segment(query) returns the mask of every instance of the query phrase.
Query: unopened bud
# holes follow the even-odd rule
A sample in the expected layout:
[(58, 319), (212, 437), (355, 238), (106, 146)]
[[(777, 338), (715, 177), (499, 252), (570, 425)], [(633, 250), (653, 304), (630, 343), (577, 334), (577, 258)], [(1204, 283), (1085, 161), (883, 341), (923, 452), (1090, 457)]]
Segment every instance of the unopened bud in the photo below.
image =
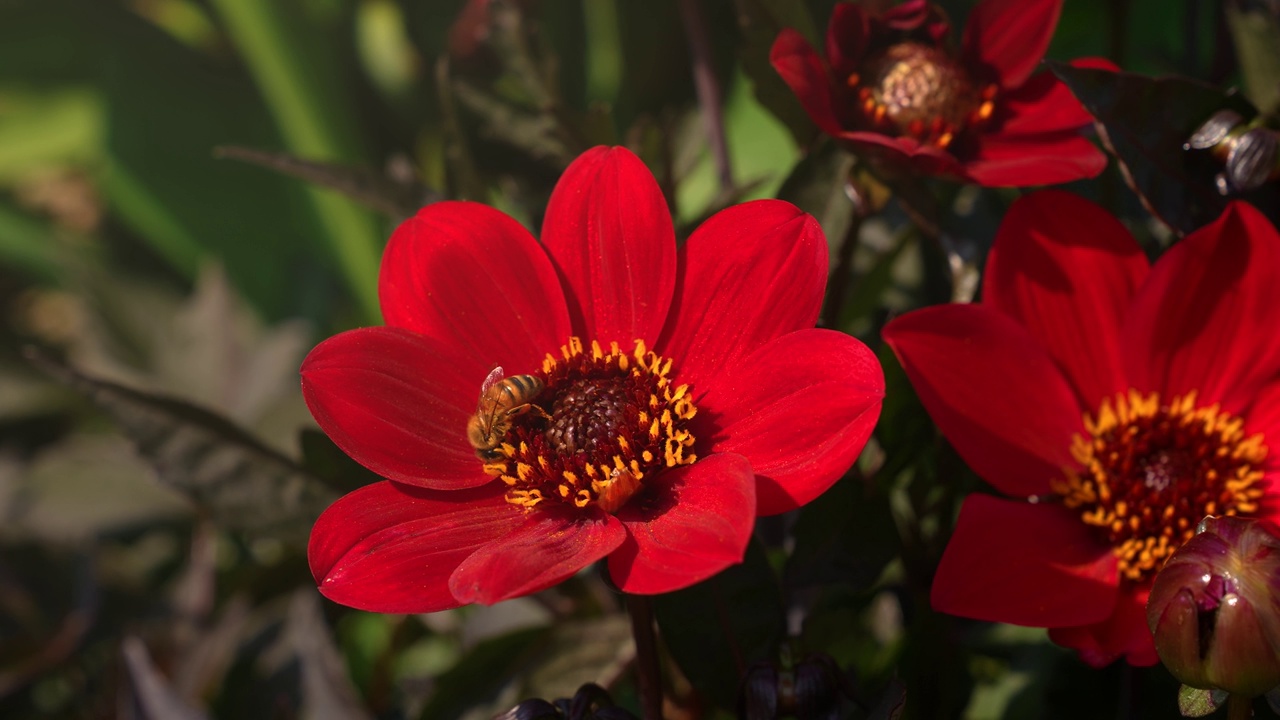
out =
[(1210, 518), (1201, 523), (1197, 534), (1176, 551), (1156, 577), (1147, 606), (1147, 618), (1160, 659), (1177, 679), (1191, 687), (1220, 689), (1252, 698), (1280, 685), (1280, 542), (1276, 527), (1266, 522), (1229, 517)]

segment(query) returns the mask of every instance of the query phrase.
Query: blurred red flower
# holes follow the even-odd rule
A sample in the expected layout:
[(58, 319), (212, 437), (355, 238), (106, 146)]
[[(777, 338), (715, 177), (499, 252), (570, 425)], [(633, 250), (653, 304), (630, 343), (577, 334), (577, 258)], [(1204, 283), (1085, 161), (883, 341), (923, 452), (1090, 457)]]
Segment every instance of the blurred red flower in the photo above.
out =
[[(317, 345), (302, 365), (304, 396), (318, 424), (350, 456), (387, 479), (338, 499), (315, 523), (309, 547), (309, 561), (322, 593), (342, 604), (381, 612), (430, 612), (473, 602), (491, 603), (544, 589), (607, 556), (611, 579), (625, 592), (650, 594), (686, 587), (742, 560), (756, 517), (800, 507), (825, 490), (852, 465), (873, 428), (884, 392), (879, 362), (862, 343), (842, 333), (814, 328), (826, 280), (827, 246), (816, 220), (783, 201), (764, 200), (732, 207), (707, 220), (679, 250), (663, 196), (648, 169), (626, 149), (596, 148), (568, 167), (549, 200), (540, 243), (513, 219), (485, 205), (446, 201), (426, 207), (396, 230), (383, 257), (379, 295), (387, 326), (346, 331)], [(477, 413), (482, 383), (496, 363), (509, 375), (530, 374), (545, 386), (525, 413), (505, 417), (482, 461), (468, 438), (469, 417)]]
[[(917, 173), (952, 176), (986, 186), (1023, 186), (1053, 184), (1097, 176), (1107, 164), (1105, 156), (1078, 132), (1093, 120), (1067, 88), (1049, 72), (1033, 73), (1045, 53), (1058, 20), (1063, 0), (982, 0), (972, 9), (958, 56), (945, 47), (949, 27), (936, 7), (922, 0), (909, 0), (879, 15), (870, 15), (858, 4), (843, 2), (835, 5), (827, 29), (825, 62), (797, 31), (787, 28), (777, 37), (771, 51), (772, 64), (822, 131), (889, 164), (906, 164)], [(1077, 61), (1082, 66), (1114, 68), (1107, 60), (1093, 59)]]
[(1280, 235), (1257, 209), (1237, 201), (1215, 222), (1187, 236), (1151, 266), (1123, 224), (1092, 203), (1061, 191), (1044, 191), (1018, 199), (1005, 217), (988, 258), (981, 304), (935, 306), (906, 314), (889, 323), (882, 334), (896, 353), (929, 414), (965, 461), (991, 485), (1014, 500), (976, 493), (965, 500), (932, 586), (932, 602), (939, 611), (985, 620), (1050, 628), (1050, 637), (1098, 666), (1123, 656), (1133, 665), (1155, 664), (1157, 658), (1143, 609), (1155, 574), (1207, 514), (1280, 518), (1274, 483), (1280, 471), (1273, 448), (1280, 440)]

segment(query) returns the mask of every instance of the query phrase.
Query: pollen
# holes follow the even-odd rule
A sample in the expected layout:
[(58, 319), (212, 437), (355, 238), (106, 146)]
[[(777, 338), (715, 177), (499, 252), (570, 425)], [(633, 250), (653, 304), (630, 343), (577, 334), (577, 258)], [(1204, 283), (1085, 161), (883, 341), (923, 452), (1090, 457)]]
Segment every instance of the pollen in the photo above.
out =
[(1111, 545), (1123, 578), (1136, 583), (1150, 578), (1180, 545), (1194, 535), (1196, 526), (1206, 515), (1249, 515), (1257, 512), (1262, 491), (1263, 464), (1268, 452), (1261, 434), (1246, 435), (1242, 420), (1222, 410), (1218, 405), (1199, 406), (1194, 392), (1163, 402), (1158, 394), (1131, 391), (1103, 401), (1095, 414), (1084, 416), (1086, 434), (1074, 436), (1071, 451), (1080, 468), (1067, 471), (1066, 478), (1054, 485), (1065, 506), (1080, 513), (1080, 517)]
[(998, 86), (994, 84), (978, 85), (967, 68), (940, 47), (916, 41), (895, 43), (872, 54), (858, 70), (845, 78), (845, 83), (856, 99), (852, 107), (862, 116), (863, 124), (878, 132), (891, 132), (945, 149), (966, 131), (976, 129), (990, 122), (995, 112)]
[(514, 417), (499, 450), (501, 456), (483, 465), (485, 472), (507, 484), (507, 502), (529, 510), (556, 505), (582, 509), (594, 506), (612, 514), (643, 493), (647, 482), (663, 470), (696, 462), (695, 438), (688, 425), (697, 412), (690, 385), (675, 382), (677, 371), (672, 360), (652, 352), (638, 339), (631, 348), (573, 337), (556, 352), (546, 354), (537, 377), (545, 387), (531, 402), (535, 410)]

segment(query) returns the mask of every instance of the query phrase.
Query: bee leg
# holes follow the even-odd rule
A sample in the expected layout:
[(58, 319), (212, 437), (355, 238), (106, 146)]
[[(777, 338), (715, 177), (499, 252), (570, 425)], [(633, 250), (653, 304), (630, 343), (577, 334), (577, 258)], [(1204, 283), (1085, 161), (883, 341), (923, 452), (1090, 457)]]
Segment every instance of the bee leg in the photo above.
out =
[(507, 411), (506, 417), (516, 417), (531, 412), (545, 419), (550, 420), (551, 416), (542, 408), (536, 404), (529, 403), (514, 407)]

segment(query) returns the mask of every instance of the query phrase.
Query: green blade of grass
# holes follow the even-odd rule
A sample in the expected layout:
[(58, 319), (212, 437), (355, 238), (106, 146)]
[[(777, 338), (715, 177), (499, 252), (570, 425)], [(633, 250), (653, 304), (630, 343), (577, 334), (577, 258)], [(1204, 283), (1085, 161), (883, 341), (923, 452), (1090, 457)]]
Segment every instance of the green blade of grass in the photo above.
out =
[[(257, 83), (291, 153), (309, 159), (327, 161), (357, 161), (355, 123), (337, 94), (335, 73), (326, 72), (322, 54), (309, 51), (303, 39), (304, 24), (288, 14), (277, 0), (212, 0)], [(333, 192), (311, 187), (307, 191), (323, 226), (327, 229), (328, 241), (346, 281), (366, 318), (376, 322), (380, 316), (376, 288), (380, 256), (379, 230), (372, 216), (349, 200)]]

